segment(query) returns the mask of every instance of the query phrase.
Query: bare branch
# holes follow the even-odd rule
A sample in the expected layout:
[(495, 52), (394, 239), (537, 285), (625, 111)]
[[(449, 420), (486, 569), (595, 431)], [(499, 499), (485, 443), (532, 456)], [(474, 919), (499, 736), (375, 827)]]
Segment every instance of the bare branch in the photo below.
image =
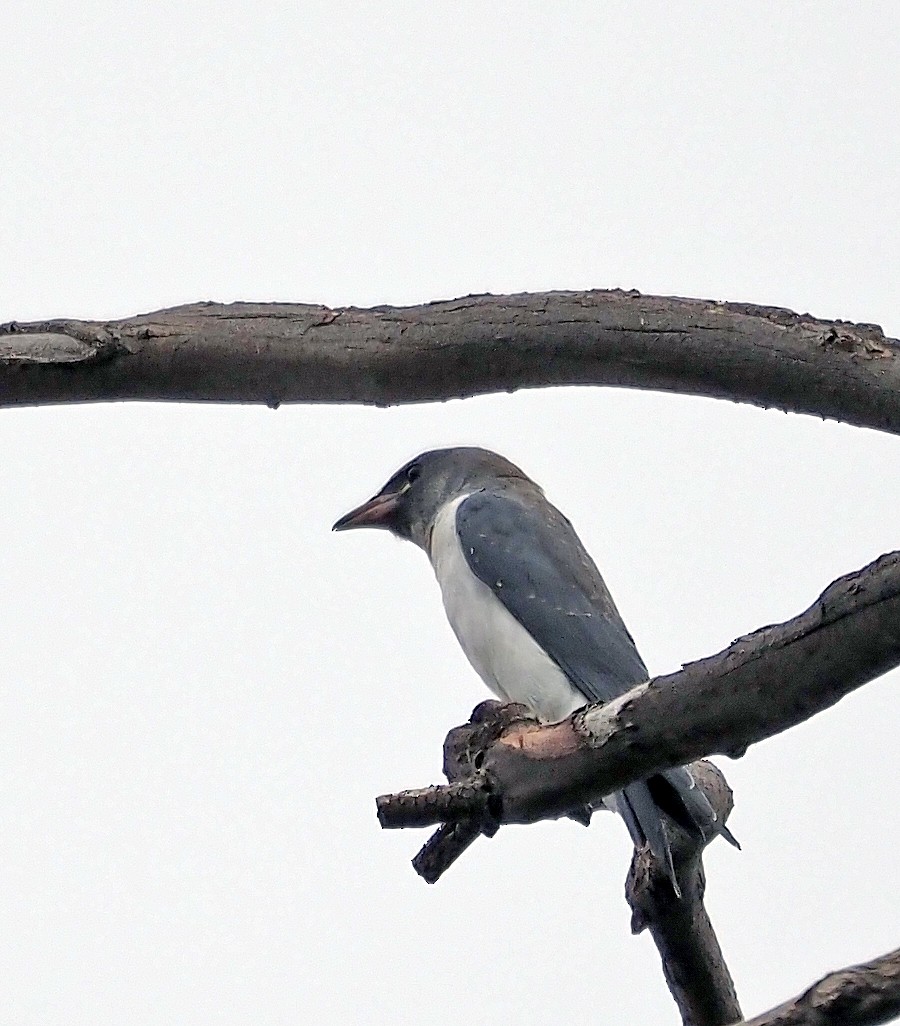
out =
[[(450, 785), (378, 798), (379, 817), (384, 827), (446, 823), (416, 857), (416, 869), (432, 883), (482, 832), (491, 833), (503, 822), (528, 822), (572, 814), (634, 780), (713, 751), (739, 755), (750, 744), (800, 722), (900, 662), (900, 552), (892, 553), (833, 583), (808, 610), (792, 620), (738, 640), (725, 652), (643, 685), (607, 705), (587, 707), (560, 724), (543, 726), (517, 708), (484, 702), (469, 725), (451, 731), (445, 746), (445, 770)], [(703, 904), (705, 884), (700, 849), (670, 821), (675, 864), (683, 898), (677, 902), (663, 872), (646, 851), (636, 852), (626, 887), (635, 931), (649, 929), (659, 950), (666, 979), (685, 1022), (698, 1026), (724, 1026), (741, 1018), (732, 980)], [(852, 988), (821, 983), (800, 1001), (805, 1016), (813, 1007), (820, 1018), (783, 1019), (784, 1023), (881, 1023), (885, 1018), (840, 1018), (844, 1008), (877, 1009), (891, 1008), (888, 985), (857, 974)], [(724, 821), (731, 807), (731, 792), (714, 766), (694, 763), (694, 773)], [(801, 1005), (795, 1002), (783, 1007), (793, 1016)]]
[(594, 290), (499, 296), (476, 296), (419, 306), (333, 309), (309, 304), (198, 303), (111, 322), (61, 320), (0, 326), (0, 406), (129, 399), (263, 403), (274, 406), (284, 402), (354, 402), (380, 405), (435, 400), (548, 385), (589, 384), (652, 389), (715, 397), (826, 417), (897, 433), (900, 429), (900, 344), (872, 325), (820, 320), (777, 308), (689, 299), (642, 296), (636, 292)]
[(640, 778), (717, 752), (737, 757), (751, 744), (796, 725), (900, 663), (900, 552), (894, 552), (833, 583), (806, 612), (783, 624), (762, 629), (733, 643), (726, 651), (639, 686), (604, 706), (589, 706), (557, 725), (538, 725), (526, 720), (515, 720), (473, 758), (468, 793), (463, 782), (378, 799), (379, 817), (384, 827), (418, 826), (486, 817), (504, 823), (527, 823), (568, 814)]
[[(741, 1017), (733, 983), (703, 903), (705, 880), (702, 863), (703, 839), (685, 832), (676, 822), (667, 819), (667, 830), (682, 897), (677, 900), (665, 869), (645, 849), (635, 852), (625, 890), (633, 912), (631, 929), (636, 933), (648, 928), (659, 950), (667, 982), (684, 1020), (696, 1026), (725, 1026)], [(444, 745), (444, 772), (452, 784), (467, 780), (476, 772), (481, 752), (512, 723), (537, 723), (524, 707), (489, 701), (479, 704), (466, 725), (452, 729)], [(428, 882), (433, 884), (484, 830), (491, 833), (498, 827), (497, 821), (466, 819), (441, 826), (413, 860), (414, 869)], [(709, 762), (698, 762), (690, 765), (697, 785), (705, 792), (721, 821), (726, 823), (733, 805), (732, 794), (721, 772)], [(589, 824), (590, 810), (577, 810), (574, 818)]]
[(798, 997), (744, 1023), (743, 1026), (877, 1026), (900, 1017), (900, 948), (872, 961), (837, 971), (826, 976)]

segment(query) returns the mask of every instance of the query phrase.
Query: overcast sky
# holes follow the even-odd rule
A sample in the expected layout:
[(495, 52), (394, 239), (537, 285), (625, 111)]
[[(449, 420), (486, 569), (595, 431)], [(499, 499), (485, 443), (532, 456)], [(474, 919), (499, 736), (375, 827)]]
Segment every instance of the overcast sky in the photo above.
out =
[[(456, 646), (424, 555), (382, 533), (330, 534), (333, 519), (372, 493), (407, 458), (436, 444), (475, 443), (500, 450), (546, 487), (593, 552), (653, 674), (719, 650), (741, 634), (801, 612), (832, 579), (900, 546), (900, 438), (722, 402), (606, 389), (559, 389), (392, 410), (347, 407), (239, 408), (136, 404), (0, 411), (0, 582), (0, 1022), (24, 1026), (108, 1024), (458, 1023), (468, 1017), (526, 1024), (676, 1024), (651, 940), (630, 937), (623, 888), (630, 847), (623, 823), (601, 815), (589, 831), (568, 822), (505, 830), (476, 846), (433, 888), (408, 866), (425, 834), (378, 830), (375, 795), (438, 781), (442, 738), (487, 693)], [(410, 303), (471, 293), (603, 286), (776, 305), (900, 330), (899, 5), (873, 2), (763, 3), (242, 3), (9, 0), (0, 12), (0, 320), (123, 316), (193, 300), (287, 300), (334, 304)], [(800, 727), (721, 764), (737, 795), (732, 825), (744, 852), (716, 841), (707, 855), (708, 905), (748, 1015), (794, 994), (824, 972), (897, 946), (900, 817), (896, 671)]]

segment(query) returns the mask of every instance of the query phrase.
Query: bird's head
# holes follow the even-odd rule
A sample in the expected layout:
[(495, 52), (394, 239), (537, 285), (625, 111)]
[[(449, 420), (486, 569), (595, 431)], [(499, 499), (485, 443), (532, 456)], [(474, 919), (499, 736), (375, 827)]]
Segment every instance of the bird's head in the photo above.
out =
[(343, 516), (334, 524), (333, 530), (340, 531), (364, 527), (384, 528), (398, 536), (412, 541), (427, 550), (429, 537), (435, 518), (445, 505), (462, 495), (489, 487), (496, 488), (510, 481), (531, 483), (518, 467), (496, 453), (476, 447), (456, 447), (426, 452), (409, 461), (395, 473), (375, 496)]

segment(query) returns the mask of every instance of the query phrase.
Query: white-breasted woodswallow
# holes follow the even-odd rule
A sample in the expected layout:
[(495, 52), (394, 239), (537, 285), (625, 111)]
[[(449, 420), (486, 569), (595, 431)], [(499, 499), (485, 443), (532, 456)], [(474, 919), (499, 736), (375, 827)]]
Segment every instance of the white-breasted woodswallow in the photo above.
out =
[[(380, 527), (419, 545), (428, 554), (440, 586), (447, 617), (468, 659), (492, 692), (504, 701), (522, 703), (546, 722), (558, 722), (588, 703), (607, 702), (649, 678), (647, 670), (599, 572), (567, 519), (546, 499), (541, 488), (504, 457), (482, 448), (460, 447), (429, 451), (415, 458), (394, 474), (377, 495), (338, 520), (333, 530)], [(623, 816), (636, 847), (646, 844), (662, 863), (679, 894), (662, 810), (690, 831), (709, 838), (717, 832), (737, 844), (683, 766), (630, 785), (605, 801)]]

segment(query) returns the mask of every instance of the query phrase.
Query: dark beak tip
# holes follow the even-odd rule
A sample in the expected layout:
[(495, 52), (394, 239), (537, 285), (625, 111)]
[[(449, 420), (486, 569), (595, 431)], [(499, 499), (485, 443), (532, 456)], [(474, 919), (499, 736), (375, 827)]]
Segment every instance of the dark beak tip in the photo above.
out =
[(336, 532), (365, 527), (389, 527), (390, 519), (397, 506), (398, 496), (394, 494), (385, 495), (379, 494), (372, 499), (357, 507), (338, 519), (332, 527), (332, 531)]
[(350, 529), (356, 525), (353, 522), (360, 509), (357, 508), (343, 515), (336, 520), (331, 529), (334, 533)]

